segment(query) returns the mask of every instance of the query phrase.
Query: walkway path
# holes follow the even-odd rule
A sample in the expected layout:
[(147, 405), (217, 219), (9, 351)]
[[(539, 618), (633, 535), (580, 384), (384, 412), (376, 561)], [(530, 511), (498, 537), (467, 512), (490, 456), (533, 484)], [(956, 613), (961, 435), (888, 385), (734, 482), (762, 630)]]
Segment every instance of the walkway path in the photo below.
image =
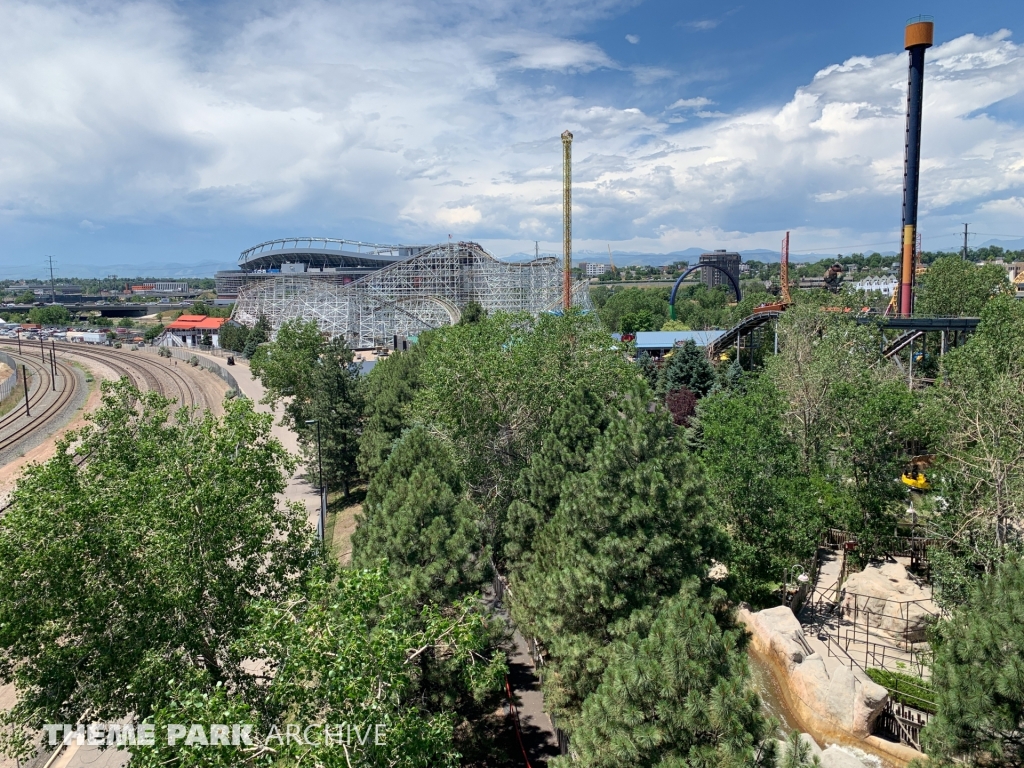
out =
[[(275, 410), (260, 402), (265, 394), (265, 389), (259, 380), (251, 373), (248, 362), (236, 357), (236, 365), (227, 368), (235, 379), (242, 393), (253, 401), (255, 409), (262, 413), (271, 413), (274, 417), (274, 422), (271, 432), (293, 456), (299, 454), (298, 436), (289, 428), (280, 424), (283, 408), (280, 402)], [(319, 512), (319, 491), (302, 477), (305, 468), (300, 465), (288, 483), (283, 495), (285, 499), (303, 504), (312, 528), (316, 528)], [(226, 366), (225, 359), (196, 351), (197, 356), (205, 357), (221, 366)]]

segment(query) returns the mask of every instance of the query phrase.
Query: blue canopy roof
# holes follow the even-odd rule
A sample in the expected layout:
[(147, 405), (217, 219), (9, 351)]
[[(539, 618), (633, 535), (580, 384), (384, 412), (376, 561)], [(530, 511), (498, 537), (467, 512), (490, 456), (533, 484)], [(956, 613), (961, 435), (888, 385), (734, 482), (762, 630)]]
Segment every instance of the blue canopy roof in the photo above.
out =
[(707, 331), (673, 331), (637, 332), (635, 344), (637, 349), (667, 349), (690, 340), (694, 341), (698, 347), (705, 347), (723, 335), (726, 331), (716, 330)]

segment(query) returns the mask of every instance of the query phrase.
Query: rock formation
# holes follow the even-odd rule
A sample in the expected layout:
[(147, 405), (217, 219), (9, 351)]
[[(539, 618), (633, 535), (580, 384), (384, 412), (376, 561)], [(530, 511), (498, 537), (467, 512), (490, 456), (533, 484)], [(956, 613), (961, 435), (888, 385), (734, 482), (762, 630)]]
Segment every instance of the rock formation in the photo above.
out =
[(842, 603), (844, 618), (862, 626), (866, 624), (897, 639), (912, 643), (924, 641), (926, 628), (938, 611), (930, 596), (906, 570), (900, 563), (886, 562), (881, 564), (871, 564), (862, 571), (849, 576), (843, 586), (844, 597)]
[(738, 618), (752, 634), (754, 648), (787, 673), (791, 703), (799, 716), (829, 726), (836, 732), (864, 740), (872, 733), (875, 721), (886, 705), (887, 695), (885, 689), (873, 682), (859, 669), (853, 671), (838, 665), (829, 673), (823, 658), (809, 647), (799, 622), (787, 606), (779, 606), (754, 613), (742, 607), (738, 613)]

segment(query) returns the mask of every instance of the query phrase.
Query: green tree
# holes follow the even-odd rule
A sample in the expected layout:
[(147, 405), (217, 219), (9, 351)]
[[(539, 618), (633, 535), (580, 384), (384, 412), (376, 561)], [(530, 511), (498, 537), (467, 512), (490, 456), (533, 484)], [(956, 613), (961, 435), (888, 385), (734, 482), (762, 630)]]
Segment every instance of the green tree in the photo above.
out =
[(660, 328), (667, 318), (668, 310), (667, 301), (668, 289), (658, 288), (651, 289), (635, 288), (628, 288), (610, 293), (598, 313), (607, 330), (611, 332), (623, 331), (621, 321), (623, 317), (641, 312), (648, 312), (645, 316), (651, 318), (651, 328)]
[(71, 322), (71, 315), (65, 307), (58, 305), (50, 305), (42, 307), (34, 307), (29, 312), (29, 318), (30, 322), (45, 325), (65, 325)]
[(36, 296), (34, 292), (30, 290), (26, 290), (15, 299), (15, 303), (20, 304), (33, 304), (36, 300)]
[(561, 486), (557, 508), (535, 537), (532, 557), (536, 566), (512, 581), (513, 615), (522, 630), (542, 639), (551, 653), (555, 671), (544, 679), (548, 707), (574, 718), (584, 699), (598, 686), (602, 655), (608, 644), (650, 624), (656, 605), (679, 590), (685, 579), (706, 574), (711, 558), (724, 558), (724, 540), (707, 512), (699, 470), (676, 438), (676, 429), (665, 409), (649, 411), (646, 398), (624, 397), (616, 402), (606, 430), (594, 440), (585, 471), (568, 473)]
[(620, 320), (620, 329), (623, 334), (634, 334), (638, 332), (643, 332), (656, 330), (661, 324), (661, 318), (645, 308), (638, 311), (623, 315)]
[(413, 417), (438, 430), (451, 442), (467, 482), (489, 513), (488, 531), (491, 536), (500, 528), (500, 518), (511, 499), (511, 486), (534, 449), (551, 415), (569, 393), (583, 381), (602, 394), (631, 391), (637, 384), (636, 372), (593, 316), (574, 310), (564, 316), (544, 315), (539, 318), (521, 314), (497, 313), (477, 324), (445, 327), (434, 331), (419, 372), (422, 389), (416, 400)]
[(0, 520), (0, 680), (16, 684), (19, 701), (6, 717), (22, 737), (46, 723), (74, 723), (84, 716), (110, 722), (131, 714), (140, 719), (150, 716), (169, 680), (202, 674), (209, 683), (246, 688), (254, 678), (231, 647), (251, 621), (249, 609), (254, 601), (279, 599), (302, 587), (318, 555), (302, 509), (276, 503), (292, 467), (286, 450), (270, 436), (271, 418), (255, 412), (247, 399), (230, 400), (221, 419), (180, 409), (172, 416), (170, 402), (151, 392), (141, 394), (124, 380), (104, 387), (102, 405), (91, 417), (92, 425), (61, 438), (56, 455), (44, 464), (30, 465), (16, 487), (11, 508)]
[(259, 347), (270, 340), (271, 332), (271, 326), (268, 318), (261, 314), (252, 328), (248, 331), (242, 352), (242, 356), (246, 359), (252, 359)]
[(769, 724), (761, 712), (759, 699), (749, 684), (743, 631), (731, 626), (726, 615), (718, 616), (724, 630), (691, 584), (662, 604), (646, 638), (634, 633), (613, 647), (599, 686), (586, 700), (571, 742), (578, 759), (556, 763), (594, 768), (624, 766), (773, 766), (773, 755), (758, 748), (769, 734)]
[(423, 335), (419, 342), (408, 350), (394, 353), (379, 361), (364, 380), (362, 388), (364, 422), (359, 444), (357, 467), (360, 475), (370, 481), (386, 460), (394, 443), (410, 423), (410, 410), (420, 387), (419, 376), (425, 348), (429, 341), (429, 335)]
[(144, 333), (144, 339), (147, 341), (152, 341), (162, 334), (165, 328), (165, 326), (161, 323), (157, 323), (148, 326)]
[(479, 302), (470, 301), (462, 311), (459, 322), (465, 324), (471, 324), (479, 322), (486, 317), (487, 312)]
[(314, 394), (313, 373), (324, 350), (326, 343), (323, 335), (316, 323), (299, 319), (287, 320), (282, 324), (274, 341), (259, 345), (251, 357), (250, 368), (254, 376), (258, 377), (265, 389), (264, 401), (273, 406), (288, 398), (284, 408), (284, 421), (297, 431), (303, 428), (306, 417), (306, 406)]
[(659, 369), (658, 364), (650, 354), (645, 351), (641, 351), (636, 357), (635, 362), (644, 379), (648, 384), (652, 391), (656, 389), (659, 373)]
[[(347, 497), (350, 483), (358, 476), (356, 461), (359, 445), (359, 430), (362, 413), (358, 367), (354, 364), (354, 355), (342, 338), (338, 337), (325, 344), (317, 361), (309, 373), (308, 401), (301, 403), (302, 423), (298, 425), (299, 439), (305, 451), (310, 476), (315, 466), (319, 472), (318, 450), (322, 455), (323, 477), (329, 488), (341, 487)], [(307, 424), (314, 419), (318, 425)]]
[(733, 544), (728, 562), (735, 597), (760, 605), (769, 602), (771, 589), (787, 568), (812, 556), (822, 529), (826, 524), (825, 510), (819, 505), (812, 480), (801, 471), (797, 446), (785, 429), (783, 396), (768, 377), (759, 377), (750, 382), (745, 391), (725, 390), (714, 393), (700, 401), (698, 452), (709, 483), (716, 490), (711, 499), (722, 524), (729, 527)]
[(245, 349), (250, 331), (248, 327), (235, 322), (227, 322), (221, 328), (219, 334), (219, 339), (220, 345), (223, 349), (240, 353)]
[[(361, 410), (358, 386), (358, 372), (353, 363), (353, 353), (341, 337), (327, 342), (315, 322), (296, 319), (283, 323), (275, 341), (260, 345), (252, 357), (250, 367), (266, 389), (265, 402), (274, 405), (287, 398), (283, 420), (298, 434), (305, 450), (309, 475), (316, 476), (319, 472), (318, 450), (322, 452), (324, 477), (329, 487), (342, 486), (347, 494), (348, 484), (356, 475), (356, 455), (358, 451), (358, 426)], [(319, 450), (317, 444), (318, 424), (320, 439)]]
[(464, 486), (449, 451), (423, 428), (419, 427), (411, 430), (397, 443), (386, 462), (370, 483), (357, 529), (353, 535), (353, 563), (358, 567), (371, 567), (386, 559), (392, 578), (403, 580), (417, 604), (439, 599), (449, 601), (475, 590), (485, 575), (488, 559), (484, 553), (475, 506), (467, 500)]
[(674, 347), (661, 369), (659, 381), (659, 391), (663, 393), (683, 388), (688, 389), (699, 397), (706, 395), (715, 382), (715, 373), (703, 351), (691, 340), (687, 340), (684, 344)]
[(978, 316), (987, 302), (995, 296), (1008, 290), (1009, 285), (1006, 271), (998, 265), (978, 265), (954, 256), (947, 256), (936, 260), (921, 277), (915, 303), (915, 312), (927, 315), (954, 316)]
[[(459, 719), (451, 707), (431, 708), (424, 705), (423, 685), (428, 678), (425, 669), (441, 669), (447, 682), (459, 685), (483, 699), (499, 687), (505, 667), (504, 656), (491, 650), (489, 622), (475, 598), (450, 606), (432, 606), (417, 612), (404, 603), (385, 570), (342, 569), (335, 579), (323, 579), (284, 600), (263, 600), (252, 607), (253, 623), (233, 648), (238, 656), (260, 660), (267, 673), (267, 683), (247, 690), (213, 686), (201, 673), (168, 682), (167, 691), (153, 717), (159, 734), (171, 723), (252, 723), (253, 747), (168, 745), (166, 739), (158, 739), (153, 747), (133, 747), (132, 764), (147, 768), (193, 768), (197, 766), (292, 766), (306, 761), (313, 765), (418, 768), (425, 766), (453, 768), (460, 765)], [(318, 725), (304, 734), (313, 744), (285, 738), (286, 723)]]
[(976, 585), (969, 602), (937, 626), (935, 657), (932, 677), (938, 712), (922, 734), (923, 744), (931, 760), (940, 765), (1020, 766), (1024, 761), (1024, 593), (1024, 564), (1015, 558), (1004, 563), (992, 574), (986, 576)]
[(563, 484), (570, 473), (584, 473), (589, 467), (589, 455), (599, 435), (607, 428), (610, 414), (600, 396), (584, 387), (579, 387), (559, 405), (553, 414), (539, 443), (515, 482), (514, 500), (509, 507), (503, 531), (503, 544), (507, 567), (513, 579), (525, 573), (533, 566), (533, 554), (539, 531), (549, 522), (560, 502)]

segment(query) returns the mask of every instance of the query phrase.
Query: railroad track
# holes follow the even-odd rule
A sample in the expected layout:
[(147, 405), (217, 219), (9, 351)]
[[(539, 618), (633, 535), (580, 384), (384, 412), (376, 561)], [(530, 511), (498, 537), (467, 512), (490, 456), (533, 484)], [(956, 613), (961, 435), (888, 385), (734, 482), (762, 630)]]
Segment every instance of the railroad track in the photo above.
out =
[[(164, 396), (176, 399), (179, 404), (194, 407), (198, 405), (193, 383), (184, 375), (170, 366), (164, 365), (157, 361), (115, 352), (105, 352), (98, 348), (82, 348), (86, 345), (77, 344), (71, 345), (66, 343), (59, 346), (58, 350), (74, 356), (99, 362), (111, 369), (119, 377), (127, 377), (133, 385), (141, 390), (152, 390)], [(166, 377), (169, 385), (161, 380), (161, 376)], [(176, 392), (171, 391), (172, 387)]]
[[(60, 360), (56, 364), (58, 375), (57, 382), (53, 381), (49, 361), (33, 359), (32, 354), (16, 353), (10, 353), (19, 364), (30, 368), (36, 383), (34, 389), (29, 390), (28, 405), (32, 416), (26, 420), (23, 403), (0, 419), (0, 453), (7, 450), (56, 418), (74, 397), (78, 386), (78, 378), (73, 368)], [(53, 393), (59, 381), (60, 389)]]

